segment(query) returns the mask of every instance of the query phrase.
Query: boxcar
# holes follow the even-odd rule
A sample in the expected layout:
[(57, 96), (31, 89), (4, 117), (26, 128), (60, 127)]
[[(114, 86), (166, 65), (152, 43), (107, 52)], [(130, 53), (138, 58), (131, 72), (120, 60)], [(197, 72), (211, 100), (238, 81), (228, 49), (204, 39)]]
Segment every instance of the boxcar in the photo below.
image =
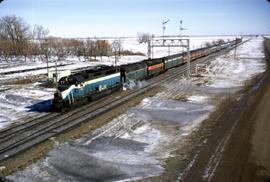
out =
[(121, 74), (122, 82), (127, 82), (132, 80), (133, 81), (143, 80), (143, 79), (147, 78), (147, 64), (143, 62), (140, 62), (131, 64), (123, 65), (122, 65), (120, 69), (121, 70)]
[(164, 63), (163, 59), (165, 58), (158, 58), (156, 59), (152, 59), (144, 60), (143, 62), (147, 64), (147, 76), (148, 78), (161, 74), (163, 71), (164, 73)]

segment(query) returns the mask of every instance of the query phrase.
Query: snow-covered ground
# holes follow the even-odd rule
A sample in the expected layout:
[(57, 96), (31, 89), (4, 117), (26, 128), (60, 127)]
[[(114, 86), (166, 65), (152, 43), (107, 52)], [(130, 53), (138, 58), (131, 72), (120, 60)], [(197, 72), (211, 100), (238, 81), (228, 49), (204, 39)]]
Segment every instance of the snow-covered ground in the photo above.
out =
[(0, 129), (6, 127), (15, 122), (20, 122), (25, 121), (26, 118), (37, 116), (46, 113), (49, 109), (51, 104), (50, 99), (52, 99), (55, 89), (45, 88), (37, 86), (41, 83), (34, 83), (36, 84), (16, 85), (1, 85), (0, 88)]
[[(209, 116), (216, 108), (218, 104), (228, 98), (228, 95), (237, 91), (244, 87), (248, 80), (265, 71), (266, 65), (264, 58), (263, 47), (262, 43), (263, 39), (259, 37), (248, 42), (237, 48), (237, 59), (233, 58), (233, 51), (212, 61), (207, 72), (201, 77), (194, 77), (190, 79), (182, 78), (176, 78), (175, 80), (163, 85), (165, 89), (157, 94), (153, 97), (146, 98), (138, 105), (130, 109), (107, 124), (94, 132), (76, 141), (68, 142), (58, 145), (48, 154), (46, 158), (30, 166), (25, 170), (17, 172), (7, 178), (19, 181), (116, 181), (128, 181), (134, 179), (140, 179), (161, 174), (164, 170), (164, 161), (169, 157), (175, 155), (174, 150), (182, 150), (182, 158), (185, 158), (187, 145), (192, 145), (192, 139), (185, 143), (186, 139), (195, 131), (199, 129), (201, 122)], [(179, 171), (180, 178), (183, 171)]]
[[(147, 58), (147, 43), (138, 44), (137, 38), (123, 38), (121, 40), (123, 49), (128, 50), (134, 52), (140, 52), (146, 55), (144, 56), (121, 56), (117, 63), (118, 65), (125, 64), (132, 62), (140, 61)], [(46, 60), (42, 61), (38, 58), (36, 58), (31, 60), (27, 59), (26, 61), (22, 60), (16, 60), (8, 61), (0, 60), (0, 73), (3, 73), (11, 71), (22, 70), (42, 67), (46, 68)], [(64, 61), (60, 61), (57, 63), (58, 65), (65, 64), (77, 64), (63, 68), (66, 69), (73, 69), (81, 67), (90, 65), (95, 66), (99, 64), (113, 65), (115, 64), (115, 60), (114, 56), (110, 57), (97, 57), (97, 61), (90, 61), (92, 62), (85, 61), (83, 57), (77, 58), (79, 57), (67, 57)], [(220, 39), (222, 39), (226, 41), (230, 40), (234, 40), (237, 36), (215, 36), (213, 37), (183, 37), (190, 39), (190, 45), (191, 49), (196, 49), (205, 46), (205, 42), (211, 42)], [(154, 57), (160, 57), (167, 56), (168, 52), (167, 48), (156, 48), (152, 51), (154, 51)], [(180, 51), (184, 51), (180, 48), (170, 48), (171, 54), (179, 53)], [(49, 66), (54, 66), (56, 58), (51, 58), (50, 63), (49, 61)], [(46, 73), (46, 69), (43, 70), (41, 74)], [(113, 41), (113, 39), (108, 39), (109, 43)]]
[[(39, 86), (41, 82), (37, 82), (32, 84), (22, 84), (18, 85), (5, 84), (1, 84), (0, 91), (0, 129), (16, 122), (24, 121), (24, 118), (28, 116), (33, 116), (47, 111), (50, 106), (50, 100), (53, 96), (54, 89), (42, 88)], [(36, 76), (47, 73), (47, 68), (46, 70), (47, 63), (36, 58), (32, 60), (25, 60), (11, 61), (7, 62), (0, 59), (0, 83), (6, 83), (6, 81), (10, 82), (14, 80), (31, 77), (35, 78)], [(65, 70), (72, 70), (85, 67), (96, 66), (101, 64), (110, 65), (115, 65), (115, 61), (114, 57), (97, 57), (98, 61), (85, 61), (76, 57), (68, 57), (66, 60), (58, 62), (57, 65), (70, 64), (58, 68), (58, 71)], [(123, 49), (135, 52), (141, 52), (147, 55), (147, 44), (139, 44), (136, 38), (122, 39)], [(220, 39), (228, 40), (228, 39), (232, 40), (236, 37), (228, 36), (215, 36), (213, 37), (190, 37), (191, 41), (191, 48), (196, 48), (200, 47), (207, 42)], [(117, 65), (125, 64), (133, 62), (137, 62), (147, 58), (147, 56), (122, 56), (117, 63)], [(154, 49), (154, 56), (159, 57), (168, 55), (167, 48), (160, 48), (158, 49)], [(30, 69), (34, 69), (35, 68), (45, 68), (37, 70), (3, 75), (1, 73)], [(171, 54), (181, 51), (179, 48), (171, 48)], [(52, 59), (48, 66), (54, 66), (54, 62), (55, 58)], [(36, 92), (29, 97), (30, 92)], [(50, 68), (50, 70), (55, 70), (55, 68)], [(34, 108), (38, 107), (38, 111)], [(108, 40), (111, 42), (114, 40)]]
[[(190, 48), (191, 50), (199, 48), (204, 47), (206, 42), (211, 42), (221, 39), (225, 40), (223, 41), (233, 40), (238, 36), (210, 36), (208, 37), (181, 37), (184, 39), (190, 39)], [(139, 44), (138, 43), (137, 38), (131, 38), (131, 39), (124, 40), (126, 39), (121, 40), (123, 45), (123, 47), (126, 51), (127, 50), (134, 52), (140, 52), (146, 55), (147, 57), (147, 52), (148, 48), (147, 47), (147, 43)], [(154, 52), (153, 55), (155, 58), (160, 57), (168, 56), (169, 52), (168, 48), (154, 48), (153, 51)], [(177, 47), (171, 47), (170, 50), (170, 55), (175, 54), (180, 52), (178, 51), (185, 51), (185, 49)], [(179, 37), (169, 37), (171, 38), (175, 38), (179, 39)], [(114, 40), (108, 40), (111, 42)]]

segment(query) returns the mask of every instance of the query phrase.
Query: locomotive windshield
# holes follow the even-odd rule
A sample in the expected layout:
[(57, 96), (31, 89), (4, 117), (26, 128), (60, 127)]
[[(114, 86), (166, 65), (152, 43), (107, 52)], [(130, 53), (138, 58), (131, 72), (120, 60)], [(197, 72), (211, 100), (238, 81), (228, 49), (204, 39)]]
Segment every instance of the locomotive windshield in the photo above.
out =
[(58, 87), (57, 87), (60, 92), (61, 92), (68, 89), (70, 86), (71, 85), (58, 85)]
[(64, 77), (59, 80), (59, 85), (69, 85), (78, 84), (78, 80), (74, 77)]
[(60, 79), (58, 85), (58, 87), (57, 87), (60, 92), (61, 90), (61, 92), (67, 89), (72, 85), (77, 83), (76, 79), (75, 79), (72, 77), (64, 77)]

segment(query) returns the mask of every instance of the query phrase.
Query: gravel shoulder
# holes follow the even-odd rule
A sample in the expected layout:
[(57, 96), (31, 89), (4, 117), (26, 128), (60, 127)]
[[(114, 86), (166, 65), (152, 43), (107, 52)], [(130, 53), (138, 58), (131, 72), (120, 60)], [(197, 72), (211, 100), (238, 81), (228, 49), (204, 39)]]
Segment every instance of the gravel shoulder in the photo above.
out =
[[(258, 89), (257, 93), (252, 96), (253, 97), (248, 98), (250, 103), (249, 107), (241, 113), (240, 121), (238, 126), (235, 130), (229, 143), (224, 153), (224, 155), (219, 166), (218, 167), (214, 179), (221, 181), (225, 179), (224, 177), (226, 176), (226, 180), (231, 179), (230, 181), (268, 181), (270, 178), (270, 131), (270, 114), (269, 110), (270, 106), (270, 72), (269, 66), (262, 81), (261, 85)], [(268, 52), (270, 52), (270, 42), (268, 39), (267, 43), (268, 48)], [(269, 56), (268, 58), (268, 64), (269, 62)]]

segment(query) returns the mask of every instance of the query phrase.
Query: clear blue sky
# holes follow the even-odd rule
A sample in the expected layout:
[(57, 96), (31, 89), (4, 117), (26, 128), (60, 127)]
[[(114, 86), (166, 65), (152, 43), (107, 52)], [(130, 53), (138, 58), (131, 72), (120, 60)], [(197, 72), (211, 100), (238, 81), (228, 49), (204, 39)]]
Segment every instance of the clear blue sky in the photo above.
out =
[(38, 24), (42, 25), (50, 30), (50, 35), (68, 37), (109, 36), (134, 36), (139, 32), (146, 32), (157, 35), (162, 35), (161, 23), (163, 19), (171, 19), (167, 25), (166, 34), (179, 34), (179, 20), (183, 19), (183, 26), (189, 29), (183, 33), (193, 35), (216, 35), (247, 34), (270, 34), (270, 4), (265, 0), (4, 0), (0, 5), (0, 16), (9, 15), (16, 15), (22, 17), (31, 25)]

